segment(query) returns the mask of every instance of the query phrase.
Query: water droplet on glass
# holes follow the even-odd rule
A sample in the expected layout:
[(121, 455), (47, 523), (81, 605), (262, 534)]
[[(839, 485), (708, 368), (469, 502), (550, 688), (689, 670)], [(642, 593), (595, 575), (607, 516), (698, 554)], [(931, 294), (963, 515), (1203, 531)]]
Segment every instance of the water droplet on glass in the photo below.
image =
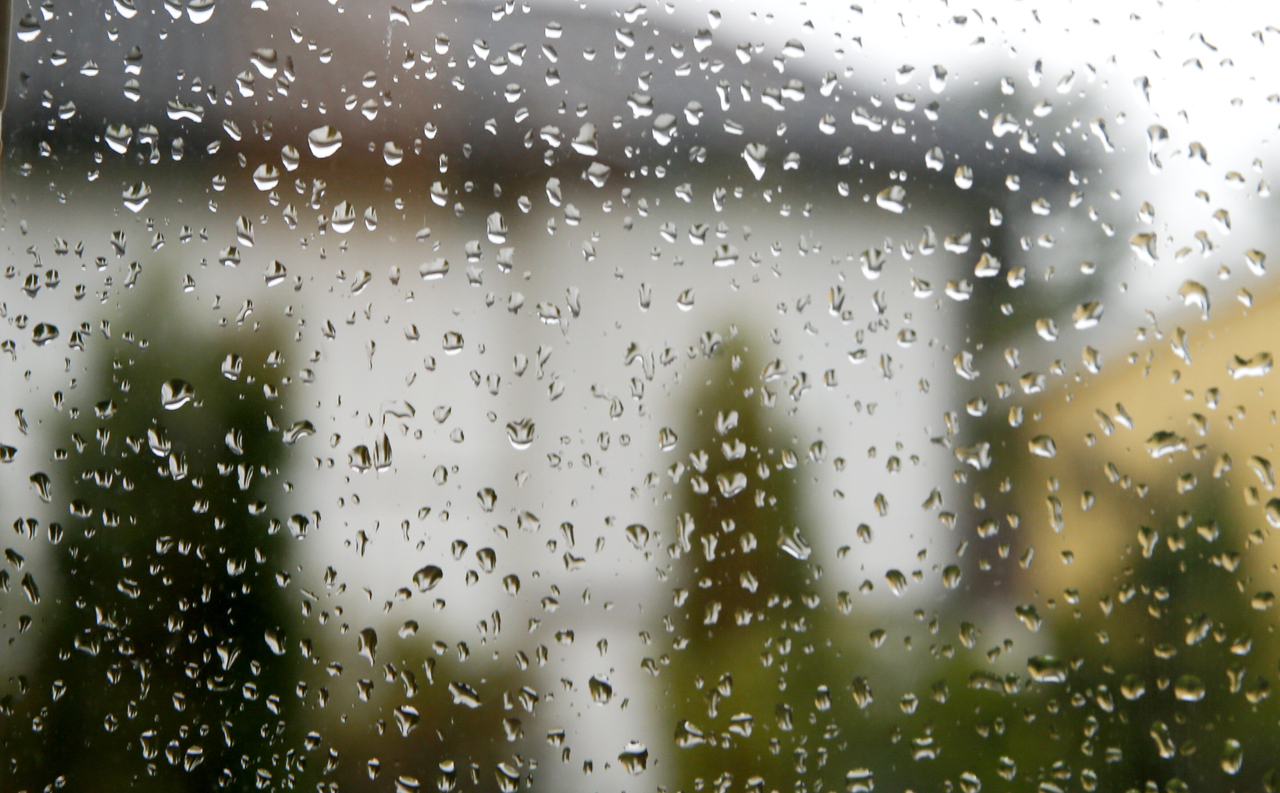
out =
[(291, 145), (285, 145), (281, 150), (281, 160), (283, 165), (287, 171), (291, 172), (297, 169), (300, 165), (301, 155), (297, 148)]
[(1057, 453), (1057, 444), (1053, 443), (1052, 437), (1045, 435), (1038, 435), (1032, 439), (1028, 441), (1027, 445), (1030, 452), (1038, 457), (1054, 457)]
[(667, 452), (672, 451), (675, 447), (678, 441), (678, 437), (674, 430), (668, 427), (659, 430), (659, 446), (662, 451)]
[(1188, 446), (1185, 438), (1167, 430), (1160, 430), (1153, 433), (1147, 440), (1145, 444), (1149, 454), (1156, 459), (1168, 455), (1187, 450)]
[(411, 732), (417, 727), (420, 721), (420, 715), (417, 709), (410, 705), (400, 705), (393, 710), (397, 727), (401, 737), (408, 737)]
[(894, 185), (879, 192), (876, 197), (876, 202), (879, 207), (895, 213), (900, 214), (905, 211), (906, 190), (900, 185)]
[(1228, 372), (1233, 379), (1239, 379), (1247, 377), (1259, 377), (1267, 374), (1272, 370), (1273, 360), (1270, 352), (1261, 352), (1247, 359), (1237, 355), (1233, 357), (1233, 361), (1227, 365)]
[(763, 144), (755, 143), (748, 144), (743, 152), (742, 156), (747, 163), (752, 174), (758, 182), (762, 179), (766, 168), (765, 161), (768, 151), (768, 147)]
[(459, 682), (453, 682), (448, 685), (448, 690), (453, 700), (453, 704), (460, 705), (472, 709), (480, 707), (481, 703), (480, 695), (470, 686), (465, 683)]
[(189, 0), (186, 6), (186, 12), (189, 19), (193, 24), (200, 25), (209, 21), (216, 10), (216, 0)]
[(269, 191), (275, 188), (278, 184), (280, 175), (278, 169), (268, 164), (262, 164), (257, 167), (254, 172), (252, 177), (254, 183), (258, 190), (265, 192)]
[(649, 754), (644, 744), (633, 740), (627, 744), (623, 751), (619, 754), (618, 759), (631, 776), (636, 776), (646, 771)]
[(343, 140), (341, 132), (332, 126), (326, 125), (311, 130), (308, 134), (308, 144), (313, 155), (321, 159), (330, 157), (341, 147)]
[(357, 640), (357, 651), (359, 656), (367, 659), (372, 666), (375, 662), (377, 650), (378, 638), (375, 629), (368, 627), (363, 629), (358, 633)]
[(32, 42), (39, 38), (42, 33), (39, 20), (34, 14), (29, 13), (22, 16), (18, 23), (17, 28), (16, 35), (19, 40), (25, 42)]
[(41, 501), (47, 504), (52, 500), (51, 493), (52, 483), (50, 478), (45, 472), (38, 472), (30, 476), (30, 481), (36, 488), (37, 494)]
[(152, 193), (150, 187), (144, 182), (137, 182), (122, 193), (123, 203), (129, 210), (135, 213), (139, 212), (147, 204)]
[(1241, 742), (1235, 739), (1225, 739), (1220, 765), (1223, 771), (1228, 774), (1233, 775), (1237, 775), (1242, 768), (1244, 752)]
[(731, 498), (739, 494), (746, 489), (748, 482), (746, 475), (741, 472), (732, 472), (730, 473), (717, 475), (716, 480), (719, 491), (724, 498)]
[(486, 223), (487, 238), (494, 244), (501, 244), (505, 242), (509, 231), (506, 220), (500, 212), (493, 212), (488, 217)]
[(461, 334), (455, 331), (447, 331), (442, 338), (442, 348), (445, 353), (449, 355), (455, 355), (461, 352), (464, 347), (464, 340)]
[(59, 329), (54, 325), (42, 322), (37, 324), (33, 329), (32, 340), (37, 346), (43, 346), (58, 338), (60, 334)]
[(176, 410), (187, 404), (194, 396), (194, 390), (188, 382), (180, 379), (172, 379), (165, 382), (161, 388), (161, 396), (162, 406), (167, 410)]
[(596, 703), (601, 705), (608, 704), (613, 695), (613, 688), (609, 681), (605, 678), (600, 676), (592, 676), (589, 681), (589, 689), (592, 700)]
[(533, 420), (529, 418), (524, 418), (519, 420), (511, 422), (506, 425), (507, 436), (514, 449), (521, 450), (529, 448), (533, 441), (535, 428)]
[(1027, 664), (1032, 680), (1038, 683), (1065, 683), (1067, 679), (1068, 666), (1066, 661), (1047, 655), (1041, 655), (1029, 658)]
[(949, 565), (943, 569), (942, 580), (945, 587), (949, 589), (955, 589), (960, 583), (962, 574), (960, 568), (955, 565)]
[(435, 565), (427, 565), (416, 572), (413, 577), (413, 582), (418, 588), (420, 592), (425, 592), (435, 587), (443, 577), (443, 572), (441, 568)]
[(1184, 674), (1177, 678), (1174, 685), (1175, 696), (1178, 700), (1188, 702), (1197, 702), (1205, 698), (1206, 692), (1205, 686), (1198, 676), (1191, 674)]
[(333, 215), (329, 217), (329, 225), (333, 227), (334, 232), (341, 234), (345, 234), (356, 225), (356, 207), (345, 201), (339, 201), (337, 206), (333, 206)]

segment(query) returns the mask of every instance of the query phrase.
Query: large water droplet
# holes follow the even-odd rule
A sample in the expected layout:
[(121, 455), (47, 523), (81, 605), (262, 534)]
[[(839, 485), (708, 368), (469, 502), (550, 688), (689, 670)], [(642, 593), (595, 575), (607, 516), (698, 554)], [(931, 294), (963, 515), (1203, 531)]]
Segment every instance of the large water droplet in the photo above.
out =
[(1179, 700), (1187, 702), (1198, 702), (1205, 697), (1206, 689), (1200, 678), (1192, 674), (1186, 674), (1177, 678), (1174, 687), (1175, 697)]
[(1145, 445), (1150, 455), (1154, 458), (1158, 458), (1178, 452), (1187, 450), (1188, 446), (1185, 438), (1173, 432), (1165, 430), (1160, 430), (1153, 433), (1147, 440)]
[(1228, 364), (1228, 372), (1234, 380), (1246, 377), (1257, 377), (1266, 375), (1271, 371), (1273, 363), (1272, 355), (1268, 352), (1261, 352), (1247, 359), (1237, 356), (1233, 356), (1233, 363)]
[(592, 676), (589, 681), (589, 688), (592, 700), (596, 703), (602, 705), (606, 704), (611, 700), (613, 693), (613, 687), (607, 679), (600, 676)]
[(330, 220), (330, 224), (334, 231), (340, 234), (348, 233), (353, 227), (356, 221), (356, 210), (350, 203), (344, 200), (335, 206), (332, 212)]
[(1040, 655), (1028, 659), (1028, 669), (1033, 681), (1040, 683), (1066, 683), (1068, 669), (1066, 661), (1047, 655)]
[(443, 577), (443, 572), (441, 568), (435, 565), (427, 565), (416, 572), (413, 577), (413, 582), (418, 588), (420, 592), (425, 592), (435, 587)]
[(165, 382), (161, 388), (161, 394), (162, 406), (167, 410), (177, 410), (189, 402), (194, 396), (194, 388), (187, 382), (180, 379), (172, 379)]
[(139, 212), (147, 204), (152, 193), (151, 189), (147, 183), (139, 181), (127, 189), (122, 194), (123, 202), (126, 208), (135, 213)]
[(216, 9), (216, 4), (215, 0), (191, 0), (187, 3), (186, 10), (187, 16), (193, 24), (200, 25), (209, 21)]
[(900, 185), (894, 185), (879, 192), (876, 197), (876, 203), (881, 208), (899, 214), (905, 211), (905, 206), (906, 190)]
[(470, 686), (465, 683), (459, 682), (453, 682), (449, 684), (448, 689), (453, 699), (453, 704), (460, 705), (472, 709), (480, 707), (481, 703), (480, 695)]
[(506, 425), (507, 436), (514, 449), (521, 450), (528, 449), (533, 442), (535, 426), (533, 420), (529, 418), (524, 418), (519, 420), (510, 422)]
[(643, 743), (633, 741), (628, 743), (622, 752), (618, 755), (618, 760), (631, 775), (636, 776), (646, 771), (649, 752)]
[(313, 155), (319, 158), (327, 158), (333, 155), (341, 147), (343, 140), (341, 132), (331, 125), (325, 125), (311, 130), (308, 134), (308, 143)]
[(269, 191), (276, 187), (279, 181), (279, 170), (270, 164), (261, 164), (255, 170), (253, 174), (253, 181), (258, 190), (265, 192)]
[(376, 631), (372, 627), (368, 627), (361, 630), (357, 637), (357, 649), (360, 656), (365, 658), (369, 661), (371, 665), (375, 662), (377, 649), (378, 639)]
[(768, 151), (767, 145), (756, 143), (747, 144), (743, 152), (742, 156), (747, 163), (751, 172), (757, 181), (762, 179), (766, 169), (765, 161)]

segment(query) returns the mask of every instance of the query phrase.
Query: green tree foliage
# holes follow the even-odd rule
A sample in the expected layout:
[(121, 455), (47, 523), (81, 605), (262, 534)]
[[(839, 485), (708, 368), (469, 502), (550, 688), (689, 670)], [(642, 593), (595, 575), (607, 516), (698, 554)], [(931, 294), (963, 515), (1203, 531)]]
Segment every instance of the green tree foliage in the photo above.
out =
[[(48, 537), (54, 575), (43, 582), (46, 600), (31, 630), (40, 654), (15, 697), (6, 699), (0, 734), (8, 756), (5, 790), (40, 790), (58, 781), (82, 789), (201, 790), (236, 788), (302, 773), (305, 753), (297, 729), (297, 651), (290, 652), (290, 619), (281, 589), (289, 580), (288, 546), (315, 518), (276, 519), (271, 500), (284, 494), (280, 403), (263, 394), (273, 384), (271, 333), (240, 328), (215, 341), (181, 328), (179, 319), (153, 303), (153, 313), (100, 329), (90, 336), (88, 374), (65, 397), (54, 438), (59, 450), (48, 469), (54, 502), (71, 507), (66, 518), (45, 527), (27, 523), (25, 533)], [(172, 410), (162, 405), (162, 390), (182, 391), (180, 379), (194, 390), (190, 400)]]

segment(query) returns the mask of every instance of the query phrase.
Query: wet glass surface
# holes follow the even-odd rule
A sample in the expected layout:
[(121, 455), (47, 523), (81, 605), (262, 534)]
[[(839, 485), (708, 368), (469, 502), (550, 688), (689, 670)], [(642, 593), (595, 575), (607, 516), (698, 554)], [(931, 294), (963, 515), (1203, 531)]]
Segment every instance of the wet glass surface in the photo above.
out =
[(936, 3), (448, 2), (48, 0), (14, 7), (0, 182), (0, 548), (0, 790), (749, 791), (1275, 791), (1276, 713), (1276, 405), (1270, 393), (1278, 297), (1273, 272), (1277, 30), (1262, 7), (1224, 4), (1192, 11), (1139, 2), (963, 7)]

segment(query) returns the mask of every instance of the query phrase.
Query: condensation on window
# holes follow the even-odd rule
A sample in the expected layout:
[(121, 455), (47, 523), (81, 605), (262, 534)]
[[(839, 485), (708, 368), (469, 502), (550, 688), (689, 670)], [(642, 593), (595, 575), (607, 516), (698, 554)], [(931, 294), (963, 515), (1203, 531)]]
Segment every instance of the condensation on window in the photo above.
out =
[(1276, 28), (1263, 5), (1174, 6), (1130, 1), (1045, 5), (719, 0), (406, 0), (398, 5), (332, 0), (26, 0), (13, 6), (0, 188), (0, 790), (651, 791), (731, 793), (1276, 790), (1278, 496), (1273, 351), (1280, 297), (1266, 259), (1275, 246)]

